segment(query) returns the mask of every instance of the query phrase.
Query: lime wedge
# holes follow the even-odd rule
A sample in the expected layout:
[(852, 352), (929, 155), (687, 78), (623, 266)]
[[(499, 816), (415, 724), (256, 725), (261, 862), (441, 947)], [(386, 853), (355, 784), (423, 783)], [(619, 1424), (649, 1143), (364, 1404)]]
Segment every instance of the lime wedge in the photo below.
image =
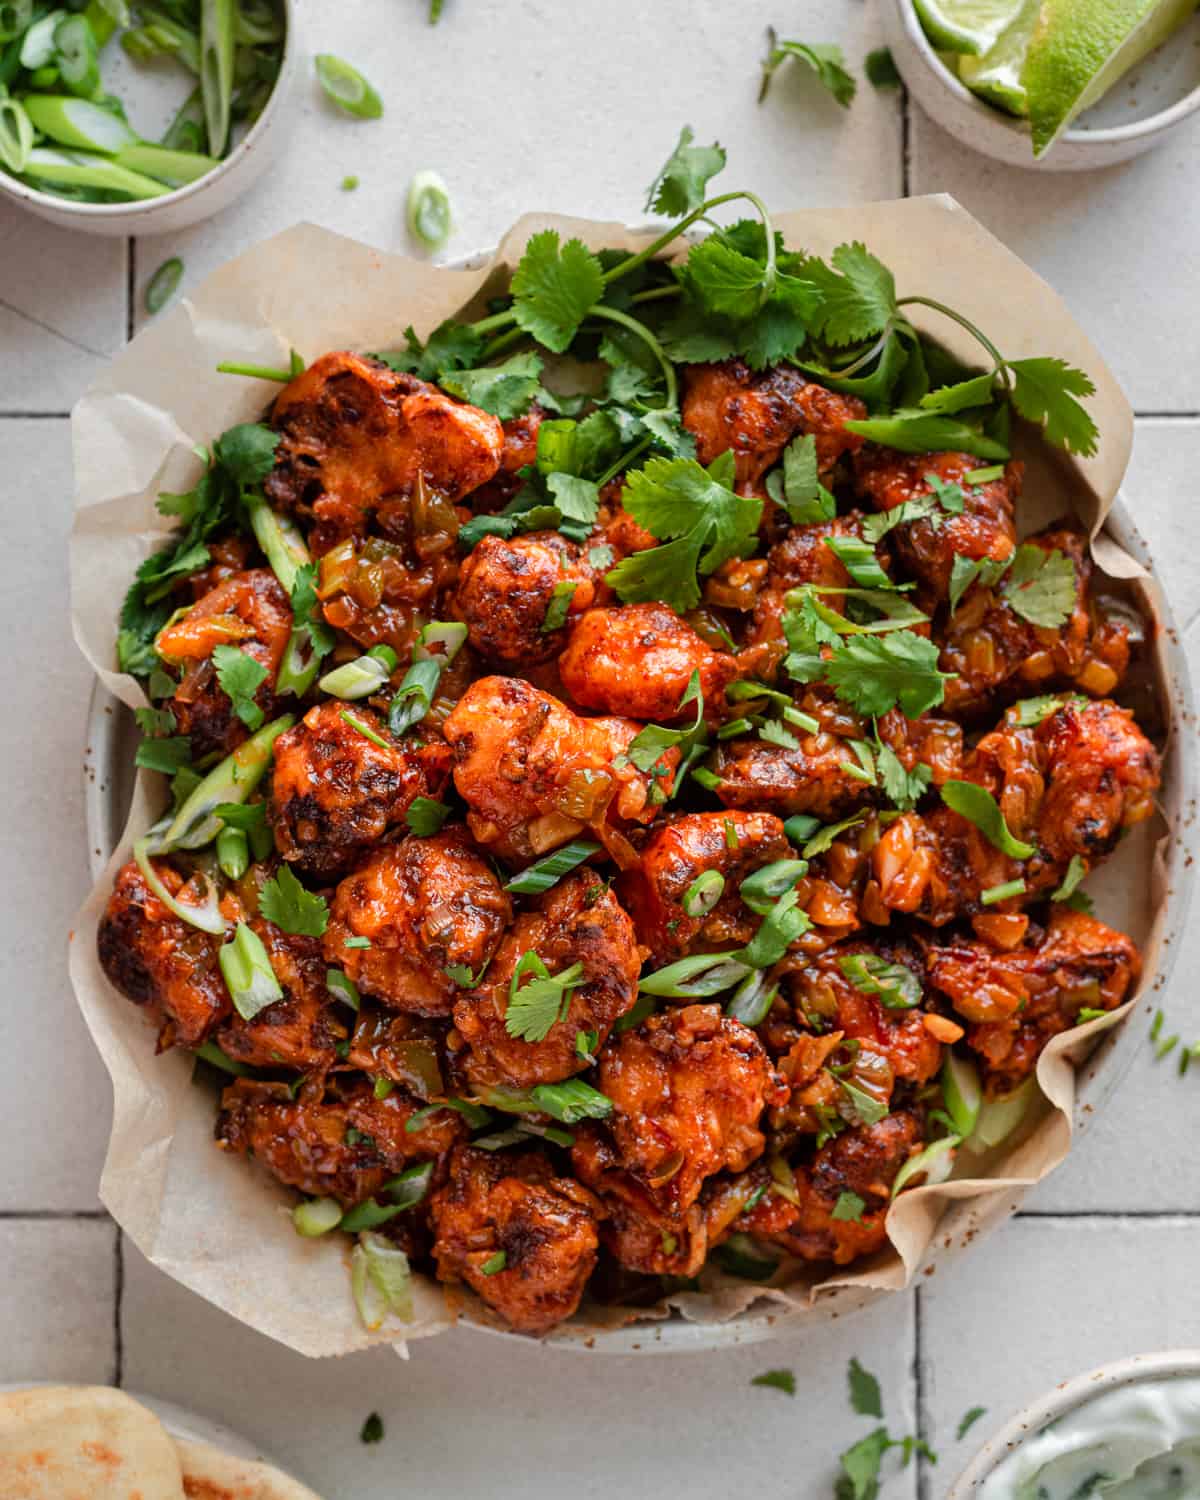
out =
[(914, 0), (914, 6), (923, 29), (934, 47), (940, 51), (978, 56), (987, 53), (1020, 9), (1022, 0)]
[(1022, 79), (1027, 94), (1035, 157), (1044, 154), (1078, 115), (1100, 99), (1116, 81), (1164, 41), (1195, 10), (1195, 0), (1042, 0), (1039, 15), (1030, 37)]
[(1013, 115), (1023, 116), (1028, 113), (1027, 95), (1022, 76), (1029, 40), (1039, 15), (1041, 0), (1026, 0), (1016, 15), (990, 48), (980, 57), (962, 55), (957, 60), (959, 76), (968, 88), (988, 102)]

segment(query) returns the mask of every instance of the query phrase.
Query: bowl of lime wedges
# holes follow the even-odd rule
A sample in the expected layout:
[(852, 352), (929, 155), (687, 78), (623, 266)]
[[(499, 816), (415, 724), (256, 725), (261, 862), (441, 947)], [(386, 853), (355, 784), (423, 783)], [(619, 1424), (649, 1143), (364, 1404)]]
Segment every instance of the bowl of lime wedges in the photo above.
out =
[(1158, 144), (1200, 109), (1200, 17), (1195, 0), (884, 0), (883, 11), (888, 42), (906, 87), (928, 115), (963, 144), (1011, 166), (1056, 171), (1090, 170), (1122, 162)]

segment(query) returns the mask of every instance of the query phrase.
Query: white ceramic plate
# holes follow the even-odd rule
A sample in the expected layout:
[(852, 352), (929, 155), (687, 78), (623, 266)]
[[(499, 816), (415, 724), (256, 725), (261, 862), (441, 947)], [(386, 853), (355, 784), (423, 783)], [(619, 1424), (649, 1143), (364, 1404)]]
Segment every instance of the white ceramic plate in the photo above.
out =
[[(568, 1323), (553, 1330), (543, 1341), (562, 1346), (603, 1353), (676, 1352), (743, 1345), (768, 1340), (797, 1319), (844, 1316), (891, 1294), (865, 1291), (852, 1298), (840, 1292), (835, 1303), (820, 1299), (810, 1312), (792, 1312), (765, 1301), (726, 1323), (693, 1323), (678, 1317), (602, 1331)], [(126, 818), (134, 778), (133, 757), (139, 736), (130, 711), (97, 683), (89, 704), (85, 758), (85, 807), (90, 866), (94, 877), (99, 877), (118, 842)], [(1125, 1074), (1144, 1039), (1141, 1027), (1127, 1024), (1108, 1032), (1079, 1072), (1074, 1123), (1077, 1139), (1083, 1136)], [(1023, 1194), (1014, 1192), (950, 1206), (942, 1217), (936, 1238), (938, 1261), (957, 1255), (1010, 1216), (1019, 1207)], [(1155, 998), (1169, 977), (1190, 902), (1194, 871), (1179, 838), (1171, 838), (1167, 856), (1168, 912)], [(1176, 733), (1171, 740), (1164, 765), (1164, 810), (1173, 828), (1180, 828), (1184, 809), (1193, 803), (1196, 772), (1193, 736)], [(1164, 605), (1162, 622), (1168, 681), (1163, 685), (1174, 725), (1193, 722), (1192, 695), (1187, 665), (1168, 605)], [(1152, 572), (1150, 551), (1133, 522), (1127, 502), (1119, 495), (1105, 526), (1115, 542)], [(1143, 990), (1143, 1008), (1151, 1006), (1149, 987)]]

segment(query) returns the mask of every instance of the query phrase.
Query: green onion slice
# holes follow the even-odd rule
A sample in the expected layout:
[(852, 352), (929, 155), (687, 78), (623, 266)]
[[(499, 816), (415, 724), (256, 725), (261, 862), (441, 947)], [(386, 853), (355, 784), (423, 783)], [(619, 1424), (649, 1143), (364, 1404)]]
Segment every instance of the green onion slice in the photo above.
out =
[(27, 95), (23, 101), (28, 115), (36, 129), (58, 145), (112, 155), (124, 147), (137, 144), (138, 138), (126, 122), (110, 111), (86, 99), (63, 95)]
[(384, 688), (396, 666), (397, 659), (394, 652), (388, 646), (379, 646), (362, 656), (333, 669), (320, 678), (318, 685), (320, 690), (343, 701), (354, 701), (374, 695)]
[(25, 171), (29, 155), (34, 146), (35, 134), (33, 125), (22, 103), (15, 99), (0, 96), (0, 165), (17, 176)]
[(268, 769), (275, 740), (295, 723), (294, 715), (285, 715), (264, 726), (215, 767), (188, 796), (168, 827), (156, 852), (168, 852), (173, 849), (198, 849), (211, 842), (219, 832), (223, 822), (215, 811), (220, 804), (244, 804), (262, 779)]
[(342, 1220), (342, 1209), (336, 1199), (326, 1197), (308, 1200), (299, 1204), (293, 1209), (292, 1218), (296, 1232), (304, 1237), (318, 1237), (339, 1226)]
[(778, 986), (770, 985), (764, 970), (757, 970), (742, 981), (726, 1007), (726, 1014), (752, 1028), (761, 1024), (768, 1014), (778, 993)]
[(786, 859), (772, 862), (761, 867), (740, 884), (739, 894), (744, 904), (757, 914), (764, 916), (771, 912), (779, 898), (794, 887), (797, 881), (807, 873), (808, 861), (801, 859)]
[(572, 1079), (561, 1083), (537, 1085), (530, 1093), (537, 1109), (570, 1126), (584, 1119), (604, 1119), (613, 1111), (613, 1102), (603, 1093), (579, 1079)]
[(346, 61), (332, 54), (318, 54), (315, 58), (315, 67), (318, 79), (327, 97), (342, 110), (358, 118), (369, 119), (379, 118), (384, 110), (379, 94), (359, 71)]
[(411, 1274), (407, 1255), (391, 1242), (373, 1233), (367, 1232), (361, 1234), (351, 1256), (351, 1277), (352, 1293), (362, 1322), (369, 1331), (376, 1331), (390, 1312), (403, 1321), (411, 1321), (413, 1314), (413, 1302)]
[(426, 658), (412, 663), (391, 701), (388, 712), (388, 727), (398, 737), (425, 718), (431, 707), (441, 673), (441, 666), (436, 659)]
[(23, 35), (19, 52), (20, 67), (33, 71), (50, 63), (55, 54), (55, 31), (59, 24), (69, 13), (63, 9), (55, 9), (33, 23)]
[(838, 957), (838, 965), (843, 975), (862, 993), (878, 997), (881, 1004), (887, 1009), (902, 1010), (910, 1009), (918, 1005), (922, 997), (922, 986), (916, 975), (904, 964), (887, 960), (874, 953), (857, 953)]
[(283, 998), (283, 992), (261, 939), (244, 921), (238, 921), (233, 940), (222, 945), (218, 954), (220, 967), (235, 1008), (244, 1020), (251, 1020), (263, 1009)]
[[(378, 1195), (351, 1209), (341, 1218), (340, 1227), (350, 1233), (375, 1228), (420, 1203), (427, 1196), (432, 1178), (433, 1162), (423, 1162), (410, 1167), (383, 1185)], [(380, 1205), (378, 1198), (385, 1195), (392, 1201)]]
[(245, 832), (235, 827), (223, 827), (216, 837), (216, 852), (218, 864), (223, 874), (231, 881), (237, 881), (245, 874), (250, 864), (250, 855), (249, 842)]
[(799, 908), (799, 894), (792, 888), (779, 898), (764, 919), (749, 943), (736, 954), (737, 959), (756, 969), (769, 968), (780, 960), (794, 941), (810, 929), (811, 922), (806, 912)]
[(330, 968), (326, 970), (326, 987), (335, 998), (348, 1006), (356, 1012), (360, 1010), (360, 995), (356, 985), (340, 968)]
[(466, 623), (435, 621), (423, 627), (417, 639), (413, 655), (414, 661), (435, 660), (443, 666), (449, 665), (456, 657), (469, 636)]
[(201, 904), (195, 905), (178, 901), (167, 889), (153, 867), (150, 854), (163, 852), (153, 830), (133, 845), (133, 856), (150, 890), (174, 915), (190, 925), (213, 935), (222, 935), (226, 930), (226, 922), (219, 909), (219, 893), (208, 876), (200, 875), (205, 891), (205, 901)]
[(75, 96), (86, 98), (94, 96), (100, 84), (100, 77), (97, 45), (87, 18), (82, 15), (71, 15), (60, 21), (54, 32), (55, 59), (62, 80)]
[(501, 1248), (493, 1254), (480, 1266), (481, 1274), (486, 1277), (490, 1277), (504, 1270), (507, 1264), (507, 1252)]
[(407, 224), (411, 234), (431, 249), (437, 249), (449, 238), (452, 225), (451, 205), (447, 188), (442, 178), (435, 171), (425, 170), (415, 175), (409, 187), (406, 210)]
[(909, 1183), (914, 1177), (923, 1174), (926, 1180), (924, 1185), (933, 1185), (943, 1182), (950, 1176), (954, 1162), (954, 1154), (962, 1139), (960, 1135), (951, 1135), (934, 1142), (902, 1165), (893, 1182), (891, 1195), (894, 1199)]
[(952, 1051), (947, 1050), (940, 1079), (945, 1107), (959, 1136), (964, 1139), (972, 1135), (978, 1124), (983, 1103), (981, 1084), (977, 1068), (969, 1059), (960, 1058)]
[(505, 884), (504, 889), (514, 894), (531, 895), (541, 894), (550, 889), (562, 878), (602, 849), (599, 843), (586, 840), (577, 840), (562, 846), (550, 854), (536, 861)]
[(733, 952), (688, 956), (641, 978), (639, 988), (640, 993), (658, 997), (697, 999), (717, 995), (745, 978), (752, 967)]
[(699, 918), (711, 912), (721, 899), (725, 885), (725, 877), (717, 870), (708, 870), (696, 877), (685, 892), (682, 902), (683, 911), (689, 918)]
[(181, 281), (184, 267), (182, 259), (177, 256), (168, 259), (159, 266), (150, 279), (145, 289), (144, 300), (146, 311), (152, 315), (157, 314), (175, 294)]
[(1025, 893), (1026, 888), (1025, 879), (1017, 878), (982, 891), (980, 895), (980, 903), (986, 907)]

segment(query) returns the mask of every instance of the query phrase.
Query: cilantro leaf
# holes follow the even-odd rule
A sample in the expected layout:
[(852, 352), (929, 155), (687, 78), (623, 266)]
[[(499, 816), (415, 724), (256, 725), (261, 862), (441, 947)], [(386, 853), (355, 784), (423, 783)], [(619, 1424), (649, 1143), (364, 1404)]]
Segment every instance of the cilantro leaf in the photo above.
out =
[(440, 380), (441, 387), (452, 395), (504, 421), (510, 420), (525, 413), (539, 392), (543, 361), (540, 356), (530, 350), (512, 356), (501, 364), (443, 373)]
[(858, 241), (837, 246), (830, 258), (831, 266), (815, 258), (809, 258), (802, 263), (803, 276), (817, 285), (822, 298), (813, 327), (830, 345), (841, 346), (869, 339), (879, 334), (897, 312), (895, 284), (892, 272)]
[(532, 235), (512, 279), (513, 313), (516, 323), (546, 348), (561, 353), (568, 348), (589, 308), (600, 300), (604, 290), (603, 270), (599, 261), (579, 239), (573, 239), (561, 246), (558, 230), (548, 229)]
[(942, 512), (935, 495), (931, 493), (918, 496), (886, 511), (866, 517), (862, 525), (863, 535), (867, 541), (876, 544), (889, 532), (899, 525), (908, 524), (920, 520), (931, 520), (936, 526), (941, 524)]
[(247, 728), (254, 731), (262, 725), (265, 716), (262, 709), (255, 701), (254, 695), (269, 675), (267, 668), (243, 650), (233, 646), (222, 644), (213, 648), (212, 659), (219, 685), (229, 698), (236, 715)]
[(951, 414), (970, 408), (989, 404), (992, 399), (995, 371), (990, 372), (929, 391), (918, 403), (922, 409)]
[(846, 71), (844, 54), (837, 44), (808, 43), (792, 40), (778, 41), (773, 30), (768, 33), (769, 50), (762, 64), (762, 79), (759, 96), (760, 103), (766, 98), (776, 69), (789, 58), (796, 58), (808, 65), (824, 88), (844, 107), (849, 107), (856, 93), (857, 83), (853, 76)]
[(658, 763), (665, 751), (676, 746), (685, 748), (702, 735), (704, 720), (704, 700), (698, 669), (692, 673), (678, 706), (677, 712), (683, 714), (691, 703), (695, 705), (692, 724), (680, 729), (671, 729), (652, 724), (644, 726), (628, 745), (623, 757), (643, 772), (648, 772)]
[[(533, 1043), (543, 1041), (556, 1022), (563, 1018), (569, 1006), (570, 990), (583, 983), (583, 965), (577, 962), (553, 977), (537, 953), (531, 950), (523, 954), (516, 965), (510, 982), (508, 1002), (505, 1013), (505, 1028), (509, 1035)], [(526, 974), (533, 974), (532, 978), (522, 986), (521, 981)]]
[(438, 326), (423, 345), (410, 324), (404, 331), (406, 350), (380, 353), (377, 358), (395, 371), (415, 374), (422, 379), (433, 381), (447, 371), (471, 368), (479, 360), (486, 341), (468, 325), (448, 320)]
[(776, 470), (768, 476), (767, 485), (768, 496), (786, 508), (790, 520), (796, 525), (812, 524), (833, 519), (837, 511), (834, 496), (820, 483), (815, 438), (811, 433), (795, 438), (784, 452), (782, 470)]
[(932, 784), (932, 770), (927, 764), (918, 764), (911, 772), (907, 771), (894, 750), (885, 743), (876, 748), (876, 763), (881, 786), (889, 802), (901, 811), (911, 811)]
[(851, 636), (844, 639), (830, 661), (825, 664), (825, 674), (840, 698), (865, 715), (879, 716), (898, 704), (910, 720), (943, 702), (946, 675), (938, 669), (938, 647), (933, 642), (905, 629), (884, 634)]
[(864, 1201), (857, 1193), (847, 1190), (841, 1192), (830, 1215), (831, 1219), (837, 1221), (860, 1222), (866, 1206)]
[(992, 588), (1009, 568), (1013, 558), (998, 560), (990, 558), (972, 559), (957, 554), (953, 561), (948, 594), (950, 612), (953, 614), (966, 591), (978, 581), (985, 588)]
[(843, 1477), (838, 1486), (838, 1500), (871, 1500), (875, 1500), (879, 1493), (879, 1475), (883, 1456), (893, 1444), (886, 1428), (878, 1428), (840, 1455)]
[(1007, 362), (1014, 377), (1012, 401), (1018, 412), (1032, 422), (1044, 424), (1047, 440), (1080, 456), (1092, 456), (1097, 450), (1098, 430), (1092, 417), (1076, 398), (1094, 395), (1095, 387), (1089, 376), (1058, 358), (1040, 357)]
[(696, 574), (709, 574), (728, 559), (754, 547), (763, 501), (736, 495), (694, 460), (655, 458), (629, 476), (622, 502), (632, 518), (658, 538), (669, 540), (662, 546), (629, 555), (605, 576), (624, 602), (660, 600), (682, 612), (697, 605), (701, 594)]
[(952, 779), (945, 782), (941, 789), (942, 798), (946, 805), (977, 827), (987, 840), (1002, 853), (1015, 860), (1028, 860), (1036, 851), (1035, 846), (1017, 838), (1009, 830), (1004, 814), (992, 793), (985, 787), (970, 781)]
[(790, 1396), (796, 1396), (796, 1381), (794, 1373), (788, 1369), (772, 1369), (752, 1378), (751, 1385), (757, 1387), (776, 1389)]
[(898, 87), (901, 83), (901, 79), (890, 50), (885, 47), (869, 52), (864, 61), (864, 70), (869, 81), (875, 89)]
[(847, 1374), (851, 1406), (857, 1414), (883, 1419), (882, 1399), (878, 1381), (875, 1376), (863, 1368), (857, 1358), (851, 1358)]
[(640, 420), (641, 427), (652, 436), (656, 444), (666, 449), (671, 457), (694, 458), (696, 453), (696, 441), (694, 436), (683, 427), (679, 413), (675, 411), (654, 409), (642, 414)]
[(599, 490), (594, 482), (570, 474), (560, 472), (547, 475), (546, 486), (556, 506), (564, 517), (591, 525), (596, 519), (599, 507)]
[(1069, 557), (1057, 549), (1047, 553), (1034, 544), (1026, 543), (1018, 548), (1002, 590), (1005, 600), (1018, 615), (1036, 626), (1055, 629), (1066, 623), (1076, 606), (1078, 584), (1074, 565)]
[(135, 766), (173, 776), (182, 768), (189, 765), (191, 760), (191, 741), (189, 735), (142, 739), (135, 754)]
[(327, 903), (322, 897), (305, 890), (288, 864), (282, 864), (275, 876), (264, 883), (259, 892), (259, 914), (286, 933), (321, 938), (328, 924), (329, 915)]
[(134, 711), (135, 722), (145, 736), (170, 736), (177, 727), (174, 712), (169, 708), (140, 707)]
[(898, 592), (909, 585), (898, 585), (884, 570), (871, 544), (858, 537), (831, 535), (825, 538), (825, 544), (841, 562), (855, 584), (864, 589)]
[(924, 410), (899, 408), (888, 416), (860, 420), (852, 419), (845, 422), (845, 428), (883, 446), (912, 453), (954, 450), (993, 460), (1006, 460), (1009, 456), (1009, 448), (966, 422), (954, 417)]
[(320, 657), (327, 655), (337, 642), (333, 629), (325, 621), (316, 590), (319, 573), (318, 563), (306, 563), (297, 568), (291, 592), (291, 602), (295, 627), (306, 630), (314, 652)]
[(281, 440), (281, 434), (262, 424), (240, 424), (226, 431), (214, 445), (213, 454), (215, 460), (241, 487), (259, 483), (269, 475), (274, 467), (276, 450)]
[(704, 201), (708, 182), (723, 169), (726, 163), (726, 154), (719, 144), (703, 147), (693, 145), (694, 133), (691, 127), (685, 125), (674, 150), (652, 183), (647, 194), (645, 209), (670, 218), (682, 217), (698, 209)]
[(758, 312), (770, 290), (765, 277), (765, 265), (730, 247), (720, 235), (714, 233), (691, 249), (685, 266), (689, 288), (707, 311), (741, 321), (750, 319)]
[(441, 801), (418, 795), (411, 803), (405, 813), (406, 826), (415, 837), (428, 837), (438, 833), (451, 812), (451, 808)]

